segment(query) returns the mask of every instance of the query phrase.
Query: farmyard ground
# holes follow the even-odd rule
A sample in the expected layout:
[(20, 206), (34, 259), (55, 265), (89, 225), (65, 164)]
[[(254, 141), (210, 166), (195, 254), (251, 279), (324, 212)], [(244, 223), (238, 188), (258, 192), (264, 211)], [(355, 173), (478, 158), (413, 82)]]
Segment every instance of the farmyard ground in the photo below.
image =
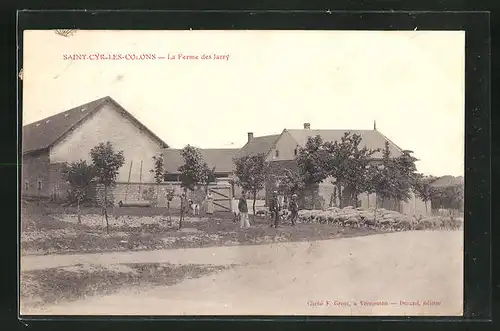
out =
[[(26, 248), (21, 258), (21, 276), (22, 314), (140, 314), (144, 315), (213, 314), (241, 314), (356, 315), (371, 314), (420, 315), (424, 314), (441, 315), (460, 314), (462, 305), (462, 262), (463, 242), (462, 231), (412, 231), (382, 234), (370, 229), (355, 229), (327, 224), (302, 224), (298, 227), (269, 228), (265, 220), (260, 220), (250, 229), (242, 230), (228, 217), (217, 220), (190, 219), (184, 225), (189, 231), (181, 232), (167, 225), (136, 224), (137, 215), (121, 215), (132, 224), (126, 226), (113, 223), (108, 236), (99, 221), (92, 222), (93, 213), (85, 215), (81, 226), (64, 214), (34, 213), (32, 209), (24, 219), (24, 244), (32, 248), (45, 242), (44, 247), (33, 256)], [(157, 246), (126, 246), (137, 238), (142, 238), (142, 243), (163, 242)], [(98, 239), (79, 242), (84, 233)]]

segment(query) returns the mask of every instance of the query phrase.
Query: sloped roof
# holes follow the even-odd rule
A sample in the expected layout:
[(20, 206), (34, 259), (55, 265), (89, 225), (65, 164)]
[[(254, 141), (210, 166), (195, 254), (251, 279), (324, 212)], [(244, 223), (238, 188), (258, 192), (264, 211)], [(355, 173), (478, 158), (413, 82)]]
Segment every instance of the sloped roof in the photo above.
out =
[(464, 183), (464, 178), (460, 176), (461, 177), (456, 177), (448, 175), (440, 177), (433, 182), (431, 184), (432, 187), (440, 188), (445, 187), (450, 187), (454, 186), (463, 185)]
[[(346, 131), (352, 134), (356, 134), (361, 136), (361, 141), (360, 146), (370, 149), (378, 149), (376, 148), (384, 149), (386, 140), (389, 144), (389, 148), (392, 157), (397, 157), (402, 155), (402, 149), (400, 148), (380, 132), (376, 130), (323, 130), (301, 129), (293, 129), (287, 130), (296, 141), (299, 146), (304, 147), (307, 141), (308, 137), (313, 137), (317, 135), (320, 135), (324, 141), (340, 141)], [(375, 158), (382, 158), (382, 152), (375, 152), (372, 157)]]
[[(232, 172), (234, 167), (233, 158), (240, 149), (199, 149), (199, 151), (207, 165), (211, 168), (215, 167), (216, 173), (225, 173)], [(184, 162), (184, 161), (180, 153), (182, 149), (172, 149), (168, 148), (163, 150), (164, 166), (165, 170), (169, 173), (178, 173), (178, 169)]]
[(133, 121), (137, 125), (147, 132), (164, 147), (169, 146), (141, 123), (114, 100), (111, 97), (107, 96), (71, 109), (43, 119), (33, 123), (23, 126), (22, 133), (22, 146), (23, 154), (51, 147), (53, 145), (78, 125), (82, 123), (101, 108), (105, 103), (110, 102), (119, 108), (123, 114)]
[(244, 145), (235, 157), (251, 156), (263, 153), (263, 154), (267, 154), (273, 146), (280, 136), (281, 135), (268, 135), (266, 136), (254, 137), (251, 141)]

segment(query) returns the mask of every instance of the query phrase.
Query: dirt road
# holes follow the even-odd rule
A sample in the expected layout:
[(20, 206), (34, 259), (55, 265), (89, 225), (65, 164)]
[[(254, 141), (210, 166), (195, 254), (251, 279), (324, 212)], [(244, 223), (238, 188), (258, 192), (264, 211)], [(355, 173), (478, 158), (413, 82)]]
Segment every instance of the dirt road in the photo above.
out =
[(237, 263), (238, 267), (212, 275), (196, 279), (190, 279), (174, 286), (153, 288), (140, 291), (124, 290), (112, 295), (92, 297), (85, 300), (51, 306), (23, 313), (28, 314), (89, 315), (238, 315), (242, 314), (259, 315), (461, 315), (463, 290), (463, 231), (418, 231), (312, 242), (274, 244), (270, 245), (224, 247), (159, 251), (53, 256), (25, 256), (22, 261), (22, 271), (81, 263), (101, 264), (147, 262), (226, 264)]

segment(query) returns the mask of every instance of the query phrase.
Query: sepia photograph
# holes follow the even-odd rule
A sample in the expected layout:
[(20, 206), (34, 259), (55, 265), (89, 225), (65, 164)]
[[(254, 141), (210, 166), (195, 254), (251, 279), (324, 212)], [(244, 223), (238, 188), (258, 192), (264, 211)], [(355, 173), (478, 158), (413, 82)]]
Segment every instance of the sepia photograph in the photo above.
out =
[(67, 30), (24, 30), (19, 83), (22, 87), (22, 122), (20, 172), (20, 315), (248, 316), (462, 316), (464, 303), (464, 243), (465, 31), (175, 30)]

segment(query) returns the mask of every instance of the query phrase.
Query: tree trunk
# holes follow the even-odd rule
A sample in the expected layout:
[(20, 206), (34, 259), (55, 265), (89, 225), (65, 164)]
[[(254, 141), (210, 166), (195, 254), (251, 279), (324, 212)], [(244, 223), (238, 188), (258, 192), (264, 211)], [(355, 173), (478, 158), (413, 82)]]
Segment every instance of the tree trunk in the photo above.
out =
[(375, 201), (374, 216), (374, 222), (376, 222), (376, 215), (378, 204), (378, 196), (375, 192)]
[(180, 214), (179, 227), (179, 231), (182, 227), (182, 221), (183, 219), (185, 206), (183, 206), (182, 200), (181, 202), (181, 209)]
[(338, 196), (339, 200), (339, 208), (342, 209), (343, 207), (343, 197), (341, 185), (339, 182), (337, 185)]
[(159, 188), (159, 183), (157, 183), (156, 192), (156, 196), (155, 201), (156, 199), (155, 203), (155, 207), (158, 207), (159, 205), (159, 199), (160, 195), (159, 190), (160, 186)]
[(77, 210), (78, 224), (81, 224), (80, 206), (80, 198), (77, 198)]
[(253, 192), (253, 207), (252, 205), (253, 209), (253, 222), (255, 222), (256, 214), (255, 206), (256, 204), (256, 198), (257, 192), (255, 189)]
[(105, 184), (104, 189), (104, 214), (106, 222), (106, 231), (108, 235), (109, 233), (109, 224), (107, 210), (107, 187)]
[(424, 201), (426, 213), (427, 216), (428, 212), (427, 201), (428, 200)]
[(167, 212), (169, 220), (170, 222), (171, 220), (170, 205), (170, 201), (167, 201)]

